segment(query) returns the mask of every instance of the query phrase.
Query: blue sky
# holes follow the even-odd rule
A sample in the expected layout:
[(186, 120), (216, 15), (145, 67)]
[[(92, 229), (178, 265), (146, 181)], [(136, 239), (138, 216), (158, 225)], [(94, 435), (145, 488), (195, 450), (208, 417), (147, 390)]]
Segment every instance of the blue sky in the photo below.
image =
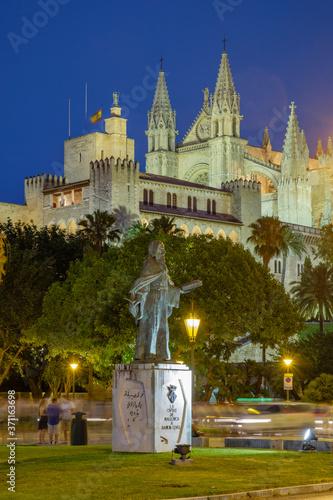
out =
[[(136, 158), (144, 169), (147, 140), (144, 132), (147, 125), (147, 110), (151, 108), (160, 57), (164, 58), (163, 65), (172, 106), (177, 112), (178, 142), (182, 139), (201, 107), (204, 87), (214, 91), (225, 36), (227, 40), (226, 47), (236, 90), (241, 95), (241, 112), (244, 116), (241, 126), (241, 136), (254, 145), (260, 145), (265, 124), (269, 127), (273, 148), (281, 150), (283, 144), (290, 102), (295, 100), (300, 127), (304, 129), (312, 157), (320, 136), (325, 149), (328, 135), (333, 136), (333, 66), (332, 62), (333, 32), (332, 28), (333, 4), (324, 0), (280, 0), (276, 2), (264, 0), (193, 0), (189, 1), (131, 0), (13, 0), (1, 4), (0, 27), (0, 54), (2, 122), (1, 129), (1, 168), (0, 201), (24, 204), (24, 178), (39, 173), (62, 174), (63, 142), (68, 136), (68, 99), (71, 98), (71, 137), (83, 135), (85, 127), (84, 113), (85, 81), (88, 86), (88, 115), (93, 114), (103, 104), (104, 117), (108, 116), (114, 91), (120, 92), (120, 103), (128, 120), (128, 135), (136, 140)], [(98, 129), (88, 124), (88, 132)]]

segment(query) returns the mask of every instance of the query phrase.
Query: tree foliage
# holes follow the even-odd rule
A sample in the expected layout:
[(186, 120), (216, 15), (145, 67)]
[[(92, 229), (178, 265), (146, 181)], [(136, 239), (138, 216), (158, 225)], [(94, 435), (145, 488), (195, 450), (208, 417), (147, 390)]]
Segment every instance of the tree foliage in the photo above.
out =
[(328, 268), (326, 264), (321, 263), (316, 266), (306, 266), (299, 282), (292, 282), (291, 292), (295, 298), (301, 311), (304, 315), (306, 319), (318, 318), (320, 327), (320, 332), (324, 333), (324, 320), (331, 320), (333, 315), (333, 268)]
[(10, 264), (4, 279), (0, 287), (0, 384), (5, 379), (14, 363), (20, 364), (23, 372), (28, 363), (29, 353), (36, 364), (36, 351), (30, 351), (30, 342), (25, 336), (25, 332), (34, 324), (42, 312), (42, 304), (44, 296), (53, 281), (64, 281), (70, 260), (82, 256), (82, 244), (76, 237), (67, 236), (56, 228), (51, 229), (43, 228), (39, 230), (35, 225), (19, 223), (13, 224), (9, 219), (6, 224), (0, 224), (0, 231), (5, 233), (10, 244), (11, 250)]
[(119, 241), (120, 237), (120, 230), (115, 228), (116, 217), (105, 211), (96, 210), (93, 214), (86, 214), (84, 219), (80, 222), (80, 228), (78, 232), (78, 235), (83, 238), (87, 245), (97, 251), (100, 255), (108, 249), (108, 242)]

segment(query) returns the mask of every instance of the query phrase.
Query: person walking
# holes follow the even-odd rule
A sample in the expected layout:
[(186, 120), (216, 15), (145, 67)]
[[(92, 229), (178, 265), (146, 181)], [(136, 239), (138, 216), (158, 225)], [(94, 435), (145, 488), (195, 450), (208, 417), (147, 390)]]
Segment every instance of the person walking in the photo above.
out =
[(71, 424), (71, 414), (74, 410), (74, 406), (72, 402), (65, 396), (61, 404), (61, 428), (64, 434), (64, 440), (65, 444), (68, 444), (68, 438), (70, 430)]
[(54, 444), (57, 444), (59, 436), (58, 429), (61, 411), (60, 407), (57, 403), (57, 398), (52, 398), (52, 402), (47, 407), (46, 412), (47, 410), (48, 420), (48, 429), (50, 444), (52, 444), (53, 442), (53, 436), (54, 434)]
[(39, 406), (38, 411), (39, 423), (38, 421), (39, 439), (39, 444), (45, 444), (45, 431), (48, 427), (48, 417), (45, 405), (45, 401), (43, 400), (42, 400)]

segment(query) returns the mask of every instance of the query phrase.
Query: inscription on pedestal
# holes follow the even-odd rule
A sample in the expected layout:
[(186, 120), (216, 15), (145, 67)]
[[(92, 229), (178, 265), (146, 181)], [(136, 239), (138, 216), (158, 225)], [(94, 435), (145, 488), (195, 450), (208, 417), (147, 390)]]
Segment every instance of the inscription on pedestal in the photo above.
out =
[(177, 436), (176, 441), (178, 444), (181, 438), (184, 426), (184, 421), (186, 412), (187, 402), (182, 385), (181, 380), (174, 380), (173, 382), (163, 385), (160, 403), (158, 408), (160, 427), (160, 436), (161, 442), (167, 444), (171, 441), (175, 442), (175, 436)]
[(126, 379), (122, 389), (119, 404), (119, 408), (123, 426), (126, 437), (129, 444), (141, 441), (148, 424), (147, 411), (147, 407), (145, 391), (143, 383), (135, 380)]

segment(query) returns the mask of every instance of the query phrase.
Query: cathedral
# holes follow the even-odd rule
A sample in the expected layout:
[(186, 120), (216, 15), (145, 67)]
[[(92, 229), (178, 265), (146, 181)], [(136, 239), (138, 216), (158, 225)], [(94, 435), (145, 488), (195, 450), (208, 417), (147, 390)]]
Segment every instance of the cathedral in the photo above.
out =
[[(245, 246), (251, 233), (249, 225), (263, 215), (275, 216), (301, 235), (309, 253), (320, 236), (320, 227), (332, 221), (332, 191), (331, 173), (333, 166), (333, 146), (329, 137), (325, 154), (319, 139), (315, 158), (310, 158), (304, 131), (299, 128), (294, 101), (290, 106), (290, 113), (282, 152), (272, 150), (267, 127), (260, 147), (251, 146), (241, 135), (240, 95), (236, 92), (226, 50), (222, 54), (214, 92), (210, 93), (208, 87), (203, 90), (203, 102), (193, 104), (193, 109), (200, 110), (182, 141), (177, 143), (176, 114), (172, 107), (162, 66), (159, 75), (151, 108), (148, 112), (146, 166), (143, 172), (135, 160), (135, 141), (127, 136), (127, 120), (122, 118), (117, 93), (114, 94), (110, 117), (105, 120), (104, 132), (95, 132), (66, 140), (64, 147), (64, 176), (42, 174), (25, 179), (25, 205), (0, 203), (0, 218), (3, 222), (9, 217), (14, 221), (33, 221), (38, 226), (56, 226), (74, 234), (85, 215), (98, 209), (110, 212), (123, 205), (143, 223), (164, 215), (174, 217), (178, 227), (183, 229), (185, 235), (206, 234), (230, 239)], [(305, 254), (301, 260), (291, 254), (287, 260), (286, 284), (301, 275)], [(280, 279), (282, 263), (279, 258), (271, 262), (271, 271)]]

